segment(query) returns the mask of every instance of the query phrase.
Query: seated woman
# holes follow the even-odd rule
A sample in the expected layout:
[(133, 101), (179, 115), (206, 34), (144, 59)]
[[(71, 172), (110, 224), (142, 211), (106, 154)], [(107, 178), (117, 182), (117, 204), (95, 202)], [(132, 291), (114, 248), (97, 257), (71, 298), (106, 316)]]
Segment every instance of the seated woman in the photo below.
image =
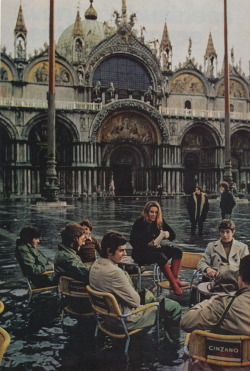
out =
[(248, 246), (234, 239), (233, 237), (235, 233), (235, 224), (232, 220), (228, 219), (223, 219), (219, 225), (219, 229), (220, 239), (214, 242), (210, 242), (207, 247), (204, 253), (202, 258), (198, 264), (197, 268), (202, 272), (204, 276), (203, 281), (206, 281), (216, 277), (220, 273), (226, 270), (230, 269), (236, 272), (239, 268), (240, 260), (245, 256), (249, 254)]
[(79, 250), (78, 249), (77, 254), (81, 259), (83, 263), (87, 263), (87, 265), (92, 265), (93, 263), (96, 259), (96, 250), (99, 254), (100, 252), (100, 244), (98, 240), (95, 237), (91, 236), (92, 231), (93, 227), (92, 223), (87, 219), (84, 219), (79, 223), (83, 228), (85, 232), (85, 244), (81, 246)]
[(19, 263), (23, 274), (30, 279), (31, 282), (38, 288), (50, 286), (54, 284), (54, 275), (44, 275), (43, 273), (47, 271), (54, 271), (54, 265), (49, 260), (37, 247), (40, 241), (41, 234), (39, 228), (32, 226), (27, 226), (22, 229), (20, 233), (20, 239), (17, 239), (16, 244), (15, 256)]
[[(170, 282), (171, 287), (176, 295), (180, 295), (184, 292), (180, 289), (188, 284), (180, 282), (178, 275), (180, 267), (182, 255), (182, 250), (172, 245), (161, 244), (155, 245), (154, 241), (159, 235), (162, 230), (164, 231), (164, 239), (172, 241), (175, 239), (175, 233), (171, 227), (167, 224), (162, 216), (161, 208), (158, 202), (154, 201), (150, 201), (145, 206), (140, 217), (135, 221), (130, 234), (130, 242), (133, 248), (132, 253), (133, 259), (140, 265), (156, 263), (158, 264), (161, 270)], [(167, 260), (172, 259), (171, 268), (169, 265)]]

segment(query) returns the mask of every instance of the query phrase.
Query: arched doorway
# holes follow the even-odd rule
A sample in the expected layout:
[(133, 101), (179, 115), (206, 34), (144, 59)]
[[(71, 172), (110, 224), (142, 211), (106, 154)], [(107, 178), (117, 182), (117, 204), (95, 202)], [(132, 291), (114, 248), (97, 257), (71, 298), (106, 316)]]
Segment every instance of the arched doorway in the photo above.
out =
[(195, 186), (197, 185), (198, 179), (198, 173), (199, 159), (197, 154), (190, 152), (185, 155), (184, 162), (185, 167), (184, 174), (184, 192), (188, 194), (194, 192)]
[(217, 162), (219, 157), (219, 147), (216, 143), (218, 139), (213, 131), (203, 123), (197, 123), (188, 130), (184, 136), (181, 144), (182, 148), (184, 169), (183, 174), (184, 174), (183, 185), (184, 192), (188, 194), (194, 192), (195, 186), (199, 184), (206, 192), (212, 192), (217, 191), (219, 175)]
[(112, 173), (115, 186), (115, 196), (128, 196), (133, 194), (138, 185), (136, 177), (137, 170), (140, 166), (142, 162), (139, 154), (132, 146), (128, 146), (124, 145), (116, 148), (112, 153), (110, 157), (110, 166)]
[(100, 142), (102, 150), (102, 168), (99, 175), (99, 183), (103, 184), (103, 188), (106, 189), (112, 177), (114, 181), (116, 195), (130, 195), (136, 193), (141, 194), (151, 189), (152, 178), (151, 174), (154, 174), (156, 179), (158, 169), (154, 162), (156, 158), (155, 153), (157, 145), (160, 139), (161, 134), (155, 122), (143, 112), (138, 112), (134, 110), (127, 109), (123, 111), (119, 110), (109, 115), (102, 123), (98, 131), (98, 141)]

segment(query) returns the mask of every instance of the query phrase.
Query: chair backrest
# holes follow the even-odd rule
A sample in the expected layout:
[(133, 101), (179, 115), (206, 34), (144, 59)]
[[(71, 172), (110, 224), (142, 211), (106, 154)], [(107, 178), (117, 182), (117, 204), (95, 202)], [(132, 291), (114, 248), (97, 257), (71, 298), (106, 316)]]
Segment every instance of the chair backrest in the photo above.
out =
[(250, 365), (250, 336), (238, 335), (224, 335), (216, 334), (200, 330), (194, 330), (191, 334), (189, 339), (188, 348), (189, 356), (191, 357), (208, 363), (225, 366), (235, 366), (237, 367)]
[(181, 267), (183, 268), (192, 269), (197, 269), (197, 266), (199, 262), (203, 255), (202, 253), (188, 252), (183, 252), (181, 263)]
[(10, 343), (10, 335), (2, 328), (0, 328), (0, 361), (1, 363), (4, 354), (8, 347)]
[(91, 304), (93, 309), (97, 315), (103, 315), (111, 317), (118, 317), (122, 315), (121, 311), (116, 299), (113, 294), (103, 292), (99, 292), (95, 290), (93, 290), (89, 285), (87, 286), (86, 286), (90, 299)]
[(86, 285), (82, 282), (66, 276), (61, 276), (59, 282), (59, 292), (63, 294), (64, 295), (74, 297), (89, 297), (88, 293), (86, 289)]

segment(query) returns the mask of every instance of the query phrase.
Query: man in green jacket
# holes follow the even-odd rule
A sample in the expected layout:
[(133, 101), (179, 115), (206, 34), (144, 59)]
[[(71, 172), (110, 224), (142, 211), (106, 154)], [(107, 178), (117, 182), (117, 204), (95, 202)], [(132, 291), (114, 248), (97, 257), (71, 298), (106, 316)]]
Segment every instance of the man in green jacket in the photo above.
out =
[(80, 257), (77, 254), (77, 252), (84, 243), (86, 238), (84, 228), (80, 225), (76, 223), (68, 223), (65, 227), (61, 233), (62, 241), (58, 246), (58, 250), (55, 256), (54, 262), (55, 268), (56, 277), (58, 278), (63, 275), (83, 282), (88, 285), (89, 281), (89, 267), (82, 262)]
[(54, 265), (37, 247), (40, 241), (41, 232), (37, 227), (31, 226), (27, 226), (22, 229), (20, 233), (20, 238), (16, 240), (16, 245), (15, 256), (19, 263), (22, 271), (23, 275), (29, 278), (32, 283), (37, 287), (44, 287), (51, 286), (54, 282), (54, 278), (53, 274), (51, 275), (44, 274), (44, 272), (49, 271), (54, 271)]

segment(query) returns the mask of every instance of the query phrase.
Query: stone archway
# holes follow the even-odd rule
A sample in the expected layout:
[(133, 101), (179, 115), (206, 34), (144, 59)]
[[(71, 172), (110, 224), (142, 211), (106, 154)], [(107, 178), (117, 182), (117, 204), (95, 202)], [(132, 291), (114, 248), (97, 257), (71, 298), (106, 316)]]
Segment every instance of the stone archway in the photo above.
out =
[(190, 128), (185, 134), (181, 142), (182, 149), (184, 170), (183, 171), (183, 188), (185, 193), (188, 194), (194, 192), (195, 186), (198, 185), (208, 192), (213, 192), (217, 189), (218, 175), (218, 166), (217, 162), (219, 157), (218, 146), (215, 133), (211, 131), (211, 129), (203, 124), (197, 123)]
[(107, 145), (103, 159), (103, 165), (107, 170), (107, 175), (106, 177), (109, 184), (112, 178), (115, 186), (115, 196), (128, 196), (136, 193), (145, 191), (147, 187), (148, 156), (143, 147), (138, 143), (134, 142), (130, 143), (122, 142), (118, 142)]
[(141, 168), (141, 164), (144, 162), (142, 158), (142, 154), (136, 150), (133, 146), (125, 144), (121, 146), (117, 146), (113, 151), (110, 157), (110, 167), (112, 174), (115, 186), (115, 194), (118, 196), (125, 196), (132, 195), (139, 186), (138, 181), (137, 171)]
[(119, 196), (132, 195), (133, 193), (133, 182), (134, 168), (135, 158), (133, 152), (129, 148), (125, 149), (121, 149), (118, 147), (112, 155), (110, 160), (112, 173), (115, 186), (115, 194)]

